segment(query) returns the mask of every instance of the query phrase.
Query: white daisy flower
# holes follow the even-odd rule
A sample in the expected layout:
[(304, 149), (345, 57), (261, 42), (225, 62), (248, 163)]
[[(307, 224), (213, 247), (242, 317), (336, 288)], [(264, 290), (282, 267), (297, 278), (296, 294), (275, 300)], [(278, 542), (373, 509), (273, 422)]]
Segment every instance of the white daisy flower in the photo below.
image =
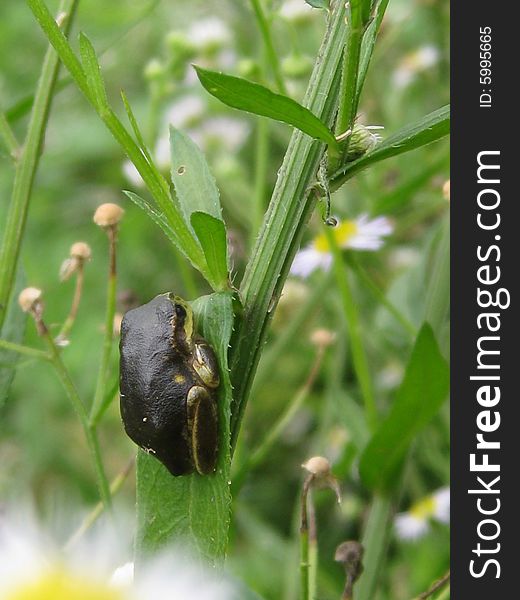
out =
[(313, 8), (303, 0), (286, 0), (282, 5), (279, 11), (280, 16), (289, 22), (294, 23), (301, 23), (313, 18)]
[(231, 39), (231, 34), (226, 24), (219, 18), (213, 16), (208, 18), (196, 21), (190, 28), (187, 33), (187, 38), (194, 48), (201, 52), (211, 52), (229, 43)]
[(225, 117), (214, 117), (206, 120), (196, 128), (192, 129), (189, 133), (191, 138), (203, 151), (211, 147), (217, 147), (230, 153), (237, 151), (245, 142), (250, 132), (250, 127), (245, 121), (233, 118)]
[[(369, 250), (374, 251), (379, 249), (384, 243), (384, 237), (392, 234), (393, 228), (388, 218), (383, 216), (371, 219), (366, 214), (362, 214), (357, 219), (343, 221), (334, 228), (333, 233), (339, 247), (343, 249)], [(307, 278), (315, 269), (329, 270), (333, 260), (326, 234), (322, 233), (313, 240), (310, 245), (299, 251), (296, 255), (290, 271), (291, 274)]]
[(165, 552), (140, 565), (138, 576), (134, 581), (133, 563), (128, 562), (114, 570), (122, 556), (131, 554), (131, 542), (121, 544), (120, 535), (106, 533), (106, 526), (103, 534), (91, 532), (89, 536), (82, 538), (66, 556), (54, 542), (27, 518), (19, 519), (24, 524), (8, 523), (2, 518), (0, 522), (0, 599), (8, 600), (155, 600), (162, 598), (181, 600), (192, 597), (202, 600), (238, 600), (241, 596), (236, 585), (223, 577), (209, 572), (180, 553), (175, 551)]
[(418, 74), (436, 65), (440, 59), (440, 53), (437, 47), (430, 45), (426, 45), (405, 56), (398, 67), (393, 74), (393, 81), (397, 88), (404, 88), (412, 82)]
[(395, 528), (398, 537), (403, 540), (416, 540), (424, 536), (430, 530), (430, 523), (432, 519), (445, 524), (449, 523), (450, 501), (450, 491), (448, 487), (444, 487), (415, 503), (407, 512), (396, 515), (395, 522)]

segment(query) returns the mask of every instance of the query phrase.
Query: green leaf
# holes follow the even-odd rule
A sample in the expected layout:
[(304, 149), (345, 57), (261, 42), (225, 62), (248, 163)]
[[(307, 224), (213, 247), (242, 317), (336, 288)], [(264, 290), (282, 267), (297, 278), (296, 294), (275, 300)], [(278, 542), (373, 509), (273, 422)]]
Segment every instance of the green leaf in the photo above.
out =
[(261, 85), (236, 77), (195, 67), (200, 82), (207, 91), (228, 106), (289, 124), (310, 136), (326, 143), (334, 150), (338, 150), (338, 144), (333, 134), (325, 124), (308, 109), (290, 98), (273, 92)]
[(313, 8), (324, 9), (328, 10), (330, 6), (330, 0), (305, 0), (305, 2)]
[(333, 174), (330, 179), (330, 191), (335, 191), (356, 174), (375, 163), (424, 146), (440, 139), (448, 134), (450, 130), (450, 107), (447, 105), (427, 115), (415, 123), (408, 126), (385, 140), (374, 149), (358, 159), (342, 167)]
[(84, 33), (80, 33), (79, 42), (80, 48), (80, 52), (83, 68), (91, 94), (91, 98), (98, 109), (105, 109), (109, 107), (106, 91), (99, 64), (93, 45)]
[(398, 391), (389, 415), (381, 424), (362, 454), (360, 462), (360, 474), (367, 487), (388, 491), (399, 483), (399, 474), (406, 454), (414, 438), (434, 417), (447, 397), (449, 386), (449, 368), (441, 354), (430, 325), (424, 324), (419, 333), (405, 372), (403, 381)]
[(137, 468), (137, 507), (138, 515), (137, 550), (138, 558), (163, 546), (173, 543), (189, 548), (199, 560), (215, 564), (224, 557), (227, 547), (231, 505), (230, 484), (230, 410), (232, 394), (228, 368), (228, 348), (233, 328), (233, 298), (231, 292), (222, 292), (200, 298), (192, 303), (198, 330), (213, 347), (219, 361), (221, 382), (218, 392), (219, 422), (219, 452), (217, 468), (215, 474), (202, 476), (195, 474), (174, 478), (159, 461), (139, 450)]
[(130, 104), (126, 95), (122, 89), (121, 91), (121, 95), (126, 112), (130, 123), (138, 144), (140, 148), (150, 164), (153, 165), (153, 160), (147, 147)]
[(222, 213), (218, 189), (214, 178), (210, 171), (204, 155), (196, 144), (186, 135), (173, 127), (170, 128), (171, 178), (182, 210), (188, 223), (190, 223), (192, 213), (198, 211), (207, 213), (222, 221)]
[(225, 289), (228, 285), (227, 241), (226, 229), (223, 221), (204, 212), (198, 211), (192, 213), (191, 218), (191, 224), (201, 244), (206, 260), (209, 269), (213, 276), (216, 282), (220, 282), (220, 288)]

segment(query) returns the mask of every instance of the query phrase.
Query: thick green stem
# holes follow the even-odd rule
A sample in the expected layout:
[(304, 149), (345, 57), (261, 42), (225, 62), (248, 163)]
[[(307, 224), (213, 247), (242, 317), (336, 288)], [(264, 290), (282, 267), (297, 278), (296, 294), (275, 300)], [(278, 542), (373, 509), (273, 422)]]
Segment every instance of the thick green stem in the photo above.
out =
[(259, 28), (261, 32), (268, 60), (274, 76), (279, 92), (286, 95), (286, 89), (281, 70), (277, 52), (274, 47), (270, 26), (270, 24), (266, 16), (261, 0), (251, 0), (251, 3)]
[[(234, 388), (234, 402), (232, 420), (232, 443), (234, 447), (271, 315), (277, 303), (291, 264), (300, 243), (303, 230), (315, 207), (316, 199), (309, 189), (315, 178), (324, 149), (322, 144), (297, 131), (293, 135), (283, 162), (265, 219), (243, 279), (240, 289), (244, 306), (244, 316), (231, 357), (231, 371)], [(332, 10), (330, 20), (308, 88), (304, 103), (311, 111), (328, 124), (332, 124), (336, 111), (340, 80), (340, 67), (345, 36), (344, 6), (342, 1), (337, 1)]]
[[(3, 324), (13, 287), (24, 233), (33, 185), (41, 154), (42, 146), (49, 115), (60, 63), (57, 54), (50, 46), (45, 56), (25, 140), (17, 161), (13, 188), (4, 229), (3, 241), (0, 250), (0, 330)], [(69, 32), (79, 0), (62, 0), (59, 11), (60, 21), (64, 35)]]

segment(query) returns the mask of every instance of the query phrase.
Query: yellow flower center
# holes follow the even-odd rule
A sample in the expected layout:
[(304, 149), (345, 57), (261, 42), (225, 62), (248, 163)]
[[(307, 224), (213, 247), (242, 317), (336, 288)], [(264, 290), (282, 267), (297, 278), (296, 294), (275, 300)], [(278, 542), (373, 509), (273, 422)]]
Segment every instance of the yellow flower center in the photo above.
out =
[(416, 503), (410, 508), (409, 513), (413, 516), (419, 519), (426, 519), (430, 517), (434, 514), (435, 510), (435, 500), (431, 495), (421, 500)]
[[(348, 242), (358, 231), (357, 224), (353, 221), (344, 221), (333, 229), (333, 234), (337, 244), (341, 248), (345, 248)], [(322, 233), (315, 238), (313, 242), (313, 246), (318, 252), (325, 253), (330, 253), (330, 248), (326, 233)]]
[(92, 581), (61, 571), (54, 571), (52, 572), (43, 574), (38, 580), (27, 583), (23, 583), (8, 595), (7, 600), (123, 600), (123, 596), (118, 590), (112, 589), (106, 584)]

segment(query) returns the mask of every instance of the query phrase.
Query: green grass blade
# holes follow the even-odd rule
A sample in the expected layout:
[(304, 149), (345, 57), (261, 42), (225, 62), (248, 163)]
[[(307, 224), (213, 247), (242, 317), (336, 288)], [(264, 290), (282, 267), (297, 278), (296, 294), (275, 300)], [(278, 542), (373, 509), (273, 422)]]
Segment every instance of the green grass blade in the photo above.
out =
[(360, 474), (365, 484), (371, 488), (390, 490), (400, 482), (399, 473), (407, 451), (413, 439), (428, 423), (435, 415), (447, 397), (449, 385), (449, 368), (440, 351), (430, 325), (425, 323), (420, 331), (407, 366), (404, 378), (400, 387), (389, 415), (381, 424), (361, 456), (360, 465)]
[(219, 457), (215, 474), (202, 476), (196, 474), (174, 478), (159, 461), (139, 450), (137, 469), (137, 507), (138, 515), (137, 552), (138, 558), (163, 546), (174, 543), (188, 547), (200, 560), (214, 564), (224, 557), (227, 546), (231, 504), (230, 485), (230, 420), (231, 390), (227, 359), (228, 347), (233, 327), (232, 293), (225, 292), (199, 298), (193, 305), (198, 330), (212, 346), (219, 360), (221, 383), (218, 393), (219, 415)]
[(337, 150), (338, 145), (333, 134), (325, 124), (308, 109), (288, 97), (273, 92), (262, 85), (248, 81), (244, 79), (204, 69), (200, 67), (195, 67), (199, 79), (204, 88), (212, 95), (228, 106), (289, 124), (310, 136), (326, 143), (332, 148)]
[(335, 191), (356, 174), (368, 167), (378, 162), (413, 150), (439, 140), (448, 134), (450, 130), (450, 107), (447, 105), (427, 115), (415, 123), (408, 126), (385, 140), (373, 150), (362, 157), (337, 170), (330, 178), (330, 191)]

